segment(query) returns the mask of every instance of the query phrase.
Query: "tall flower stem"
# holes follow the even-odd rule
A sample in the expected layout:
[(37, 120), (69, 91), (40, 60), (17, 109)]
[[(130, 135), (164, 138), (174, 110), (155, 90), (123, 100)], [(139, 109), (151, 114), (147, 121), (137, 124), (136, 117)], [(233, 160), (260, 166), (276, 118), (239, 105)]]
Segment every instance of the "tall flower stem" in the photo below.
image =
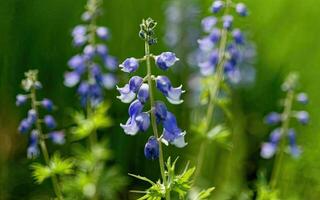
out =
[[(222, 82), (224, 78), (224, 72), (225, 54), (226, 46), (228, 38), (228, 33), (226, 29), (222, 29), (221, 34), (221, 38), (219, 46), (219, 60), (218, 62), (216, 74), (214, 75), (214, 79), (212, 85), (212, 89), (208, 92), (210, 93), (208, 105), (207, 112), (205, 120), (206, 120), (205, 125), (205, 133), (206, 135), (209, 130), (212, 122), (213, 115), (215, 108), (215, 104), (216, 98)], [(201, 143), (200, 147), (200, 151), (197, 162), (197, 169), (195, 175), (195, 181), (200, 175), (201, 169), (203, 165), (205, 150), (205, 148), (207, 144), (206, 140)], [(229, 11), (230, 0), (226, 0), (226, 6), (225, 13), (223, 14), (227, 15)]]
[[(277, 185), (280, 174), (282, 164), (284, 157), (285, 140), (283, 139), (280, 142), (279, 148), (275, 158), (274, 165), (271, 176), (270, 183), (271, 189), (275, 189)], [(286, 97), (284, 104), (284, 110), (282, 116), (283, 122), (281, 128), (281, 132), (282, 138), (286, 137), (285, 136), (288, 132), (290, 121), (290, 117), (292, 108), (292, 104), (294, 99), (294, 92), (293, 90), (289, 90)]]
[[(50, 163), (50, 159), (49, 155), (45, 141), (41, 125), (41, 123), (38, 118), (36, 121), (36, 128), (38, 132), (39, 136), (39, 142), (40, 146), (45, 162), (48, 167)], [(59, 200), (63, 200), (63, 196), (61, 190), (58, 180), (57, 176), (54, 173), (51, 177), (52, 182), (55, 195), (56, 195)], [(39, 115), (37, 104), (36, 94), (36, 90), (34, 87), (31, 91), (31, 103), (32, 108), (36, 113), (37, 118)]]
[[(153, 110), (151, 114), (151, 123), (154, 135), (158, 140), (159, 146), (159, 163), (161, 174), (165, 188), (165, 194), (166, 200), (170, 200), (170, 189), (167, 184), (167, 180), (165, 174), (164, 162), (162, 146), (161, 142), (159, 138), (158, 130), (155, 117), (154, 110)], [(152, 75), (150, 57), (151, 59), (150, 50), (150, 46), (147, 41), (146, 43), (145, 41), (145, 50), (147, 69), (147, 79), (149, 87), (150, 99), (151, 108), (154, 108), (154, 100), (152, 82)]]

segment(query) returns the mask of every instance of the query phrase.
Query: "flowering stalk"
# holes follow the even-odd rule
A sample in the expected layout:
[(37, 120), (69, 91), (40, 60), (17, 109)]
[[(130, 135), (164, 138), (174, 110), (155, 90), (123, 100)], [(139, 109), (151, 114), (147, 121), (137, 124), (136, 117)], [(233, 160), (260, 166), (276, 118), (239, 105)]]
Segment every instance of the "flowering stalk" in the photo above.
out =
[[(60, 144), (64, 144), (64, 135), (62, 132), (54, 131), (49, 133), (45, 135), (42, 129), (42, 122), (46, 125), (48, 129), (53, 129), (56, 127), (56, 123), (51, 115), (46, 115), (43, 120), (39, 118), (40, 115), (38, 111), (40, 106), (49, 111), (53, 110), (53, 104), (51, 100), (47, 99), (43, 99), (42, 101), (38, 101), (36, 91), (42, 87), (40, 83), (37, 78), (38, 72), (37, 70), (31, 70), (26, 73), (25, 72), (26, 78), (22, 81), (22, 85), (25, 91), (30, 93), (26, 95), (18, 94), (16, 102), (17, 106), (24, 105), (30, 97), (31, 105), (31, 109), (28, 113), (28, 117), (21, 122), (19, 126), (19, 131), (24, 134), (28, 132), (34, 125), (34, 129), (31, 131), (30, 138), (30, 145), (28, 149), (28, 157), (31, 158), (38, 156), (39, 152), (38, 145), (40, 145), (41, 150), (46, 166), (50, 166), (51, 163), (45, 139), (51, 139), (55, 143)], [(54, 192), (58, 199), (62, 200), (63, 196), (61, 190), (56, 174), (51, 174), (51, 178), (53, 186)]]
[[(180, 99), (183, 92), (182, 87), (173, 87), (170, 80), (165, 76), (155, 76), (152, 74), (151, 59), (154, 59), (157, 67), (164, 71), (168, 70), (172, 66), (179, 60), (173, 52), (164, 52), (157, 56), (152, 55), (150, 52), (150, 46), (156, 43), (156, 38), (154, 38), (154, 30), (157, 24), (153, 19), (149, 18), (144, 20), (140, 26), (139, 36), (145, 41), (145, 56), (139, 59), (133, 58), (126, 59), (120, 66), (124, 72), (131, 73), (135, 72), (138, 68), (140, 63), (145, 61), (147, 66), (147, 74), (144, 78), (137, 76), (131, 77), (128, 84), (121, 88), (117, 87), (121, 95), (117, 97), (124, 103), (131, 103), (129, 107), (129, 118), (125, 124), (120, 124), (126, 134), (131, 135), (136, 135), (139, 131), (146, 132), (151, 124), (153, 131), (153, 136), (150, 136), (145, 146), (144, 153), (147, 159), (159, 159), (159, 163), (164, 189), (163, 197), (170, 200), (170, 180), (168, 172), (165, 171), (165, 166), (162, 146), (161, 141), (168, 146), (169, 143), (181, 148), (186, 145), (184, 138), (185, 133), (178, 127), (176, 118), (172, 113), (168, 111), (164, 103), (160, 101), (155, 101), (153, 91), (153, 81), (155, 81), (155, 86), (167, 99), (172, 104), (180, 104), (184, 101)], [(150, 104), (150, 108), (147, 112), (143, 112), (143, 108), (149, 99)], [(163, 132), (161, 136), (159, 135), (157, 126), (161, 124), (163, 127)], [(133, 100), (137, 97), (137, 100)]]
[[(238, 73), (238, 65), (240, 58), (239, 45), (243, 45), (244, 41), (242, 34), (237, 28), (233, 30), (232, 34), (234, 42), (230, 41), (229, 36), (232, 29), (233, 21), (233, 16), (230, 15), (230, 8), (234, 7), (237, 13), (241, 16), (247, 16), (247, 11), (245, 5), (241, 3), (235, 4), (230, 0), (221, 1), (217, 0), (212, 3), (211, 12), (217, 13), (224, 9), (222, 20), (222, 29), (215, 27), (218, 22), (217, 18), (212, 16), (204, 18), (202, 21), (202, 25), (205, 32), (210, 35), (198, 40), (200, 50), (199, 61), (200, 73), (205, 77), (201, 78), (209, 83), (204, 88), (204, 92), (208, 92), (208, 96), (207, 111), (202, 131), (205, 135), (210, 131), (212, 122), (213, 115), (218, 99), (218, 95), (222, 88), (221, 86), (225, 81), (226, 77), (230, 80), (235, 79)], [(195, 174), (195, 179), (199, 176), (203, 163), (206, 144), (208, 140), (204, 140), (201, 144), (197, 164), (197, 170)], [(218, 45), (218, 49), (214, 47)]]
[[(166, 188), (166, 199), (169, 200), (170, 198), (170, 188), (168, 187), (166, 178), (165, 174), (163, 152), (161, 142), (159, 142), (160, 139), (159, 138), (158, 130), (156, 122), (156, 118), (154, 112), (155, 111), (152, 111), (151, 118), (151, 123), (155, 139), (156, 138), (158, 138), (159, 145), (159, 163), (162, 179)], [(152, 74), (150, 58), (150, 46), (148, 42), (146, 40), (145, 43), (145, 50), (147, 69), (147, 73), (150, 97), (150, 102), (151, 108), (154, 108), (155, 104), (154, 103), (153, 89), (152, 78)]]
[(289, 142), (290, 152), (293, 157), (297, 157), (300, 156), (301, 150), (297, 145), (295, 139), (295, 130), (292, 128), (290, 128), (290, 124), (291, 118), (296, 118), (301, 124), (306, 125), (309, 120), (309, 114), (305, 111), (293, 111), (293, 104), (295, 100), (300, 103), (305, 105), (308, 100), (307, 94), (303, 93), (296, 94), (297, 87), (298, 83), (298, 75), (291, 72), (282, 86), (283, 91), (287, 92), (284, 102), (284, 108), (281, 114), (273, 112), (266, 116), (265, 121), (267, 124), (274, 125), (281, 123), (281, 127), (276, 129), (270, 134), (270, 138), (269, 142), (263, 143), (261, 151), (261, 156), (266, 159), (272, 158), (275, 154), (275, 159), (270, 181), (270, 185), (271, 189), (275, 189), (280, 176), (286, 149), (286, 141), (282, 138), (288, 137)]

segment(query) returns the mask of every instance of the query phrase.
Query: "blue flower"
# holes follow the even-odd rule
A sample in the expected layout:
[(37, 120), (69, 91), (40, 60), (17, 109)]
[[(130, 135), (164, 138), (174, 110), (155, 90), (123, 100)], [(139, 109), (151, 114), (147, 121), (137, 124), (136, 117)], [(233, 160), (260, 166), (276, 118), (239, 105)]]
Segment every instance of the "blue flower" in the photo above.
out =
[(105, 27), (99, 27), (96, 29), (96, 33), (97, 35), (100, 39), (107, 40), (109, 37), (109, 30)]
[(210, 33), (214, 27), (217, 23), (217, 21), (218, 21), (216, 17), (210, 16), (205, 18), (204, 18), (201, 22), (203, 30), (204, 30), (204, 32)]
[(241, 29), (237, 29), (233, 30), (232, 34), (235, 42), (238, 44), (244, 44), (244, 39), (243, 35), (240, 30)]
[(134, 77), (130, 78), (129, 82), (130, 90), (135, 93), (138, 92), (138, 91), (140, 88), (143, 82), (143, 78), (142, 78), (138, 76), (132, 76)]
[(156, 79), (156, 85), (157, 89), (163, 93), (166, 97), (169, 102), (173, 104), (180, 104), (184, 101), (180, 99), (182, 93), (184, 93), (184, 91), (182, 89), (182, 85), (176, 88), (172, 87), (170, 80), (165, 76), (157, 76)]
[(138, 92), (137, 97), (141, 103), (146, 103), (149, 97), (149, 85), (144, 83), (145, 84), (142, 84)]
[(157, 138), (154, 137), (154, 136), (150, 136), (145, 146), (144, 150), (144, 154), (146, 158), (150, 160), (154, 160), (158, 158), (159, 158), (159, 144)]
[(136, 100), (130, 104), (128, 111), (130, 117), (134, 117), (141, 113), (143, 109), (143, 104), (138, 100)]
[(270, 143), (277, 145), (279, 141), (280, 140), (282, 135), (281, 130), (282, 129), (279, 128), (275, 129), (275, 130), (271, 132), (270, 137)]
[(223, 16), (223, 28), (229, 30), (232, 28), (233, 22), (233, 16), (229, 15), (225, 15), (227, 16)]
[(207, 51), (211, 51), (209, 50), (213, 49), (214, 45), (214, 43), (213, 43), (211, 38), (209, 37), (205, 37), (201, 39), (200, 39), (197, 41), (199, 45), (199, 47), (201, 50), (206, 52)]
[(48, 133), (48, 137), (53, 143), (61, 145), (65, 143), (65, 135), (63, 131), (55, 131)]
[(308, 102), (309, 101), (308, 96), (306, 93), (299, 93), (296, 98), (298, 102), (304, 105), (306, 105)]
[(56, 126), (56, 122), (54, 118), (50, 115), (48, 115), (44, 116), (44, 120), (43, 118), (45, 124), (49, 129), (53, 129), (56, 128), (57, 124)]
[(269, 159), (274, 156), (275, 153), (277, 149), (277, 146), (275, 144), (271, 143), (267, 142), (269, 143), (263, 143), (262, 146), (260, 154), (262, 158)]
[(18, 130), (20, 133), (24, 133), (23, 134), (28, 132), (31, 128), (33, 124), (31, 123), (30, 122), (28, 119), (23, 119), (20, 123), (19, 128), (18, 126)]
[(266, 116), (265, 119), (265, 123), (272, 125), (279, 123), (282, 119), (281, 118), (281, 114), (274, 112), (272, 112)]
[(104, 57), (104, 64), (106, 68), (112, 71), (116, 70), (118, 66), (118, 61), (115, 57), (108, 55)]
[(156, 63), (159, 68), (163, 70), (167, 70), (167, 69), (175, 64), (175, 62), (179, 61), (179, 58), (176, 57), (174, 53), (170, 52), (164, 52), (159, 55), (155, 57)]
[(155, 104), (155, 115), (156, 117), (158, 122), (165, 120), (167, 117), (167, 108), (164, 103), (160, 101), (156, 101)]
[(73, 44), (76, 46), (81, 46), (83, 45), (87, 42), (88, 38), (86, 35), (87, 31), (87, 27), (82, 25), (79, 25), (75, 27), (72, 32), (73, 40)]
[(181, 148), (187, 145), (184, 140), (184, 137), (186, 133), (181, 131), (182, 130), (178, 127), (177, 122), (175, 117), (171, 112), (167, 112), (166, 118), (163, 122), (163, 128), (164, 126), (163, 133), (163, 140), (164, 140), (180, 148)]
[(126, 123), (127, 124), (120, 124), (120, 125), (123, 129), (126, 134), (129, 135), (136, 135), (138, 133), (139, 129), (139, 128), (134, 118), (130, 117), (129, 118)]
[(102, 84), (105, 88), (111, 90), (109, 89), (113, 89), (116, 85), (118, 81), (115, 75), (111, 73), (108, 73), (102, 76)]
[(128, 84), (127, 83), (124, 87), (120, 88), (117, 85), (117, 90), (121, 93), (119, 94), (121, 95), (116, 97), (121, 100), (124, 103), (128, 103), (132, 102), (135, 98), (136, 94), (130, 89), (130, 85)]
[(78, 84), (80, 80), (80, 76), (77, 72), (73, 71), (71, 72), (69, 72), (65, 73), (64, 78), (64, 85), (68, 87), (73, 87)]
[(33, 124), (32, 125), (36, 123), (37, 117), (37, 113), (34, 109), (30, 109), (28, 112), (28, 115), (27, 120), (31, 123), (29, 124)]
[(211, 31), (211, 32), (209, 36), (210, 39), (212, 43), (216, 44), (220, 39), (221, 35), (221, 31), (219, 29), (215, 28)]
[(44, 98), (41, 102), (42, 107), (49, 111), (52, 111), (54, 106), (52, 101), (50, 99)]
[(135, 58), (131, 57), (133, 58), (130, 58), (126, 59), (122, 64), (121, 63), (119, 67), (122, 68), (121, 70), (128, 73), (131, 73), (137, 70), (139, 66), (139, 61)]
[(247, 16), (248, 15), (246, 6), (244, 6), (246, 5), (242, 3), (238, 3), (236, 6), (236, 12), (241, 16)]
[(296, 137), (295, 130), (293, 129), (289, 129), (288, 133), (288, 137), (289, 141), (290, 152), (292, 156), (297, 158), (298, 157), (300, 156), (301, 152), (300, 148), (297, 146), (296, 141)]
[(96, 49), (93, 45), (89, 44), (88, 45), (87, 44), (83, 50), (84, 55), (87, 59), (91, 59), (95, 56), (96, 50)]
[(305, 111), (300, 111), (296, 113), (295, 116), (300, 123), (304, 125), (308, 124), (309, 122), (309, 113)]
[(144, 112), (141, 112), (143, 113), (139, 113), (135, 118), (135, 121), (137, 125), (139, 128), (139, 130), (144, 132), (147, 131), (148, 127), (149, 129), (150, 123), (150, 117), (148, 113)]
[(38, 146), (38, 140), (39, 134), (37, 130), (33, 130), (30, 135), (29, 144), (29, 146), (27, 150), (27, 156), (29, 159), (34, 158), (38, 156), (40, 152)]
[(81, 69), (85, 67), (85, 62), (86, 60), (80, 55), (76, 55), (74, 56), (68, 61), (68, 65), (73, 69), (75, 69), (75, 70), (79, 68)]
[(144, 117), (146, 116), (142, 116), (138, 117), (138, 124), (136, 121), (136, 117), (139, 116), (140, 112), (141, 114), (143, 109), (143, 104), (138, 100), (136, 100), (130, 104), (128, 111), (129, 115), (130, 116), (126, 123), (127, 124), (120, 124), (126, 134), (131, 135), (136, 135), (137, 133), (140, 129), (143, 130), (146, 126), (146, 124), (142, 124), (145, 122), (140, 121), (143, 119), (139, 117)]
[(25, 104), (28, 99), (28, 96), (26, 95), (18, 94), (16, 97), (16, 104), (17, 106), (21, 106), (21, 105)]
[(106, 45), (102, 44), (98, 44), (97, 46), (96, 44), (96, 50), (97, 54), (101, 56), (102, 58), (106, 57), (108, 53), (108, 49)]
[(220, 0), (216, 0), (218, 1), (214, 1), (211, 9), (213, 13), (218, 13), (224, 6), (224, 2)]

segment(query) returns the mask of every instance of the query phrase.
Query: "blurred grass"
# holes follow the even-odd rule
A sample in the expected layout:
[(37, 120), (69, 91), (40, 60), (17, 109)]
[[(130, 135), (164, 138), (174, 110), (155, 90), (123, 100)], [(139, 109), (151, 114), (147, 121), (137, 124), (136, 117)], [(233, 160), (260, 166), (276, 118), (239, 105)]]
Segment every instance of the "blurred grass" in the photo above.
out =
[[(303, 157), (296, 162), (288, 157), (281, 183), (285, 199), (320, 199), (320, 165), (318, 158), (320, 154), (319, 141), (320, 137), (318, 121), (320, 113), (319, 73), (320, 53), (318, 13), (320, 12), (320, 2), (315, 0), (269, 0), (267, 1), (247, 1), (250, 12), (248, 19), (241, 21), (250, 39), (256, 43), (258, 53), (257, 64), (257, 81), (253, 88), (237, 91), (235, 95), (235, 104), (233, 108), (239, 120), (237, 126), (237, 151), (227, 152), (218, 147), (213, 146), (215, 154), (221, 156), (205, 168), (211, 181), (217, 188), (215, 195), (216, 199), (240, 199), (240, 192), (249, 187), (253, 188), (257, 170), (265, 168), (270, 169), (270, 161), (264, 161), (259, 158), (259, 147), (262, 140), (266, 139), (269, 129), (261, 122), (264, 115), (271, 110), (278, 109), (277, 102), (282, 95), (280, 85), (285, 75), (293, 69), (301, 73), (301, 86), (309, 94), (311, 101), (307, 108), (312, 118), (310, 126), (299, 128), (298, 142), (304, 149)], [(85, 4), (84, 0), (27, 1), (21, 0), (1, 0), (0, 5), (0, 149), (0, 199), (18, 199), (22, 196), (29, 198), (35, 194), (46, 194), (47, 185), (40, 188), (33, 184), (25, 155), (26, 139), (17, 133), (16, 127), (23, 114), (14, 106), (16, 93), (20, 92), (19, 85), (24, 71), (30, 68), (39, 68), (40, 78), (44, 85), (43, 96), (49, 96), (61, 108), (70, 107), (76, 99), (73, 91), (64, 87), (62, 82), (67, 60), (78, 51), (71, 47), (70, 30), (80, 22), (79, 17)], [(162, 36), (165, 30), (163, 25), (165, 16), (164, 12), (166, 0), (119, 0), (117, 1), (104, 1), (104, 14), (100, 23), (109, 27), (112, 33), (112, 40), (108, 43), (111, 54), (115, 55), (121, 60), (129, 56), (143, 56), (143, 44), (137, 36), (138, 26), (142, 18), (150, 16), (159, 22), (158, 37)], [(124, 172), (139, 173), (156, 178), (158, 173), (157, 162), (147, 162), (143, 157), (142, 150), (147, 136), (126, 137), (118, 127), (114, 127), (109, 133), (116, 160), (123, 168)], [(116, 108), (111, 112), (117, 123), (125, 121), (127, 108), (115, 100), (116, 93), (112, 92), (109, 97)], [(68, 109), (58, 111), (60, 124), (67, 125)], [(154, 48), (155, 54), (167, 48), (161, 44)], [(211, 1), (199, 1), (200, 7), (207, 8)], [(196, 151), (189, 154), (196, 156), (197, 148), (187, 148)], [(178, 150), (175, 154), (186, 152)], [(183, 155), (189, 159), (191, 155)], [(133, 185), (141, 183), (133, 181)], [(206, 10), (200, 15), (205, 16)], [(180, 126), (187, 127), (188, 123)], [(179, 83), (178, 79), (172, 82)], [(124, 76), (122, 82), (126, 80)]]

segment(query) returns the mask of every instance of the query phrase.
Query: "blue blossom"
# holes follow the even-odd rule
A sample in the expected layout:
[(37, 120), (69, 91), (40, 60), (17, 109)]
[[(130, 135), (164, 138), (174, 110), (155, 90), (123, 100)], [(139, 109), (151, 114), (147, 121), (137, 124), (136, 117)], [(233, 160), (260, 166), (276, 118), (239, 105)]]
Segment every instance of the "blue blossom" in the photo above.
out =
[(28, 96), (26, 95), (18, 94), (16, 97), (16, 105), (19, 106), (20, 106), (26, 103), (28, 99)]
[(204, 18), (201, 22), (203, 30), (205, 31), (203, 32), (210, 33), (217, 23), (218, 21), (216, 17), (210, 16), (205, 18)]
[(148, 113), (144, 112), (141, 112), (143, 113), (139, 113), (135, 118), (135, 121), (137, 125), (139, 128), (139, 130), (144, 132), (147, 131), (150, 125), (150, 115)]
[(171, 82), (166, 76), (157, 76), (156, 79), (156, 85), (157, 89), (163, 93), (166, 97), (169, 102), (173, 104), (180, 104), (184, 101), (180, 99), (182, 93), (184, 93), (184, 90), (182, 90), (182, 85), (176, 88), (172, 87)]
[(120, 63), (120, 68), (122, 68), (121, 70), (128, 73), (131, 73), (137, 70), (139, 66), (139, 61), (135, 58), (131, 57), (133, 58), (129, 58), (125, 60), (121, 65)]
[(80, 76), (77, 72), (73, 71), (71, 72), (69, 72), (65, 73), (64, 78), (64, 85), (68, 87), (73, 87), (79, 83), (81, 77)]
[(232, 28), (233, 22), (233, 16), (229, 15), (225, 15), (224, 17), (223, 15), (223, 28), (228, 29), (226, 30), (230, 30)]
[(143, 83), (143, 78), (142, 78), (138, 76), (132, 76), (134, 77), (130, 78), (129, 83), (129, 87), (131, 91), (135, 93), (138, 92), (138, 91)]
[(43, 120), (45, 124), (49, 129), (53, 129), (56, 128), (57, 125), (55, 119), (50, 115), (45, 115)]
[(268, 143), (263, 143), (262, 145), (261, 152), (260, 154), (262, 158), (267, 159), (269, 159), (274, 156), (275, 152), (276, 154), (277, 146), (275, 144), (267, 142)]
[(309, 122), (309, 113), (305, 111), (300, 111), (296, 113), (295, 116), (300, 123), (304, 125), (308, 124)]
[(40, 153), (38, 146), (38, 140), (39, 134), (37, 130), (33, 130), (30, 135), (29, 144), (27, 151), (27, 157), (31, 159), (32, 158), (33, 158), (37, 157)]
[(155, 104), (155, 115), (157, 119), (158, 122), (160, 122), (166, 119), (167, 117), (167, 111), (168, 113), (166, 105), (162, 102), (161, 101), (157, 101)]
[(52, 111), (54, 106), (52, 101), (50, 99), (44, 98), (41, 102), (42, 107), (49, 111)]
[(218, 13), (224, 6), (224, 2), (220, 0), (216, 0), (218, 1), (214, 1), (211, 9), (213, 13)]
[(53, 143), (61, 145), (65, 143), (65, 135), (63, 131), (55, 131), (48, 133), (48, 137)]
[(157, 138), (153, 136), (150, 136), (147, 143), (146, 144), (144, 150), (144, 154), (147, 159), (154, 160), (158, 158), (159, 156), (159, 144)]
[(297, 101), (302, 104), (305, 105), (308, 103), (309, 99), (308, 100), (308, 95), (305, 93), (299, 93), (296, 98)]
[(149, 98), (149, 85), (144, 83), (145, 84), (142, 84), (138, 92), (138, 93), (137, 97), (140, 102), (142, 103), (146, 103)]
[(265, 123), (272, 125), (275, 124), (279, 123), (281, 120), (281, 114), (274, 112), (272, 112), (266, 116), (265, 119)]
[(109, 30), (105, 27), (99, 27), (96, 29), (96, 33), (99, 38), (105, 40), (109, 38)]
[(32, 125), (28, 119), (23, 119), (20, 123), (19, 128), (18, 126), (18, 131), (21, 133), (25, 134), (26, 133), (31, 129)]
[(124, 103), (128, 103), (132, 102), (135, 98), (136, 96), (135, 92), (130, 89), (130, 85), (128, 84), (125, 85), (125, 86), (121, 88), (117, 87), (117, 89), (120, 93), (120, 96), (117, 96), (118, 100), (119, 99)]
[(106, 73), (108, 74), (104, 74), (102, 77), (102, 86), (103, 84), (104, 88), (109, 89), (109, 90), (114, 88), (116, 85), (118, 81), (117, 77), (114, 74), (110, 73)]
[(156, 63), (159, 68), (163, 70), (167, 70), (167, 69), (175, 64), (175, 62), (179, 61), (179, 57), (178, 59), (175, 54), (171, 52), (164, 52), (159, 55), (155, 57)]
[(294, 129), (290, 129), (288, 133), (289, 146), (291, 155), (294, 157), (299, 157), (301, 153), (301, 151), (299, 147), (297, 146), (296, 141), (296, 134)]
[(28, 112), (28, 116), (27, 119), (31, 125), (35, 124), (36, 121), (38, 116), (37, 117), (37, 113), (36, 110), (32, 109), (31, 108)]
[(242, 3), (238, 3), (237, 5), (236, 3), (236, 12), (241, 16), (247, 16), (248, 15), (246, 5)]
[(234, 29), (232, 33), (235, 43), (238, 44), (244, 44), (244, 38), (242, 32), (241, 33), (240, 29), (235, 29), (235, 31)]
[(184, 137), (186, 133), (187, 132), (182, 132), (180, 128), (178, 127), (177, 122), (175, 117), (171, 112), (167, 112), (166, 118), (163, 123), (164, 128), (163, 131), (163, 140), (166, 142), (168, 142), (180, 148), (181, 148), (187, 145), (185, 142)]

